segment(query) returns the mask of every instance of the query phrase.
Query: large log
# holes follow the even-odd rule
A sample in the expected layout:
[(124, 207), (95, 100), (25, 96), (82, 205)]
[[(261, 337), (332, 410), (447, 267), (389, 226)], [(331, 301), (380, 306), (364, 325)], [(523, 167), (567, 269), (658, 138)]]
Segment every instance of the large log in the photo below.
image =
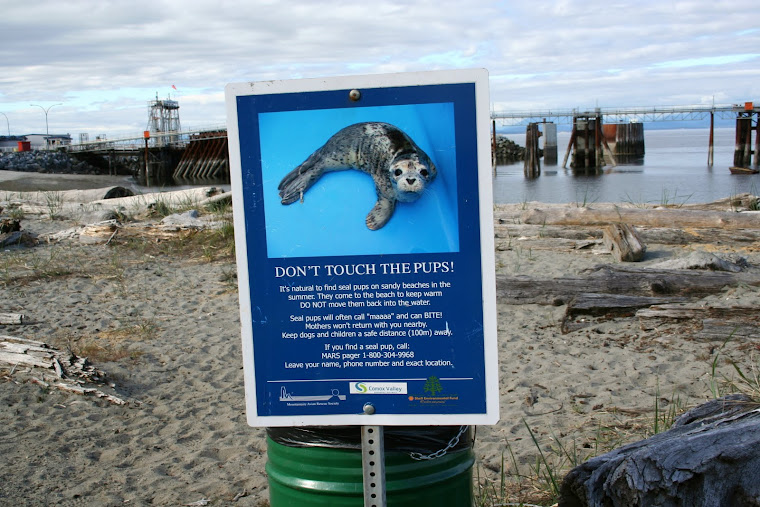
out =
[(561, 206), (541, 206), (543, 207), (517, 211), (513, 211), (497, 208), (495, 215), (497, 220), (516, 221), (527, 224), (588, 226), (595, 225), (601, 226), (624, 223), (642, 227), (744, 229), (760, 229), (760, 213), (752, 212), (709, 211), (676, 209), (644, 209), (606, 206), (597, 208)]
[(560, 491), (559, 507), (603, 506), (608, 507), (651, 506), (669, 507), (696, 506), (760, 506), (760, 406), (745, 395), (731, 395), (702, 405), (682, 415), (670, 430), (645, 440), (628, 445), (592, 459), (570, 471), (563, 480)]
[(638, 315), (637, 310), (655, 305), (663, 305), (687, 301), (685, 297), (664, 297), (636, 296), (617, 294), (606, 294), (586, 293), (575, 296), (567, 306), (561, 325), (562, 334), (565, 334), (588, 326), (592, 323), (586, 320), (579, 322), (574, 321), (575, 317), (582, 315), (624, 317)]
[(674, 304), (657, 304), (647, 308), (640, 309), (636, 313), (644, 330), (653, 329), (665, 324), (691, 322), (695, 329), (692, 335), (705, 339), (725, 339), (729, 336), (738, 339), (760, 339), (760, 315), (756, 308), (739, 306), (727, 307), (706, 307), (702, 305)]
[(760, 285), (760, 278), (753, 274), (688, 270), (659, 270), (634, 267), (614, 266), (602, 266), (591, 271), (588, 276), (565, 277), (552, 279), (540, 279), (524, 276), (496, 275), (497, 296), (500, 302), (512, 304), (528, 304), (533, 303), (559, 305), (566, 304), (578, 295), (587, 293), (592, 286), (597, 294), (620, 294), (632, 296), (678, 296), (699, 297), (719, 292), (725, 287), (744, 283), (755, 286)]

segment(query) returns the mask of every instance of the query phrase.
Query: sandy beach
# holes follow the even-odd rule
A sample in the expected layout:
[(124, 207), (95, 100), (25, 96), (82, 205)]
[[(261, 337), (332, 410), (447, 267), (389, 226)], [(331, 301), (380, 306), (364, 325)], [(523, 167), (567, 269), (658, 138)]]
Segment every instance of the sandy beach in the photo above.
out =
[[(41, 195), (0, 193), (1, 218), (17, 217), (23, 231), (38, 235), (35, 246), (5, 246), (0, 253), (0, 314), (24, 314), (23, 324), (0, 324), (0, 335), (37, 341), (84, 356), (108, 376), (106, 382), (91, 386), (126, 403), (122, 405), (93, 395), (78, 395), (54, 387), (55, 372), (0, 363), (0, 503), (7, 505), (215, 505), (268, 506), (265, 432), (246, 425), (235, 261), (218, 235), (218, 222), (231, 219), (200, 209), (200, 214), (214, 227), (161, 224), (162, 217), (130, 211), (116, 234), (80, 227), (94, 222), (106, 205), (57, 204), (54, 211)], [(557, 445), (586, 457), (650, 434), (656, 406), (691, 407), (711, 398), (712, 364), (718, 352), (717, 374), (730, 377), (734, 370), (727, 360), (745, 361), (758, 347), (760, 336), (707, 334), (708, 325), (693, 319), (648, 319), (634, 311), (568, 311), (576, 300), (560, 295), (513, 297), (500, 290), (498, 317), (501, 421), (495, 426), (477, 428), (474, 448), (480, 477), (497, 480), (504, 464), (511, 472), (529, 476), (539, 454), (527, 427), (559, 468), (569, 464)], [(668, 211), (741, 215), (748, 221), (736, 225), (636, 225), (646, 241), (647, 253), (640, 263), (620, 263), (603, 244), (600, 223), (572, 224), (568, 214), (554, 225), (551, 218), (578, 205), (517, 204), (496, 206), (496, 264), (500, 287), (539, 280), (562, 287), (566, 278), (589, 277), (598, 266), (647, 270), (672, 269), (662, 262), (686, 258), (694, 252), (709, 253), (740, 267), (725, 286), (690, 294), (682, 304), (706, 308), (758, 307), (760, 303), (760, 216), (728, 201), (715, 207), (693, 206)], [(629, 210), (629, 222), (659, 210), (594, 203), (594, 210)], [(542, 494), (528, 481), (511, 501), (541, 501)], [(588, 278), (588, 293), (598, 292), (594, 278)], [(534, 219), (540, 209), (545, 220)]]

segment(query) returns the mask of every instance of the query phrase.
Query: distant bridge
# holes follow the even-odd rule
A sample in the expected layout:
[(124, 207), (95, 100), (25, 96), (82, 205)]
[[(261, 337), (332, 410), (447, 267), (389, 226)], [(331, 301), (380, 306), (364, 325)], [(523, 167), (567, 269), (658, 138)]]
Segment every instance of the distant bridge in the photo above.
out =
[(490, 117), (504, 126), (517, 126), (550, 121), (559, 124), (572, 124), (575, 116), (592, 117), (600, 115), (606, 119), (611, 118), (618, 123), (641, 122), (677, 121), (703, 120), (713, 114), (722, 119), (734, 119), (739, 113), (760, 112), (760, 107), (750, 103), (737, 105), (686, 106), (642, 107), (620, 108), (596, 108), (592, 110), (573, 109), (569, 110), (555, 110), (492, 112)]

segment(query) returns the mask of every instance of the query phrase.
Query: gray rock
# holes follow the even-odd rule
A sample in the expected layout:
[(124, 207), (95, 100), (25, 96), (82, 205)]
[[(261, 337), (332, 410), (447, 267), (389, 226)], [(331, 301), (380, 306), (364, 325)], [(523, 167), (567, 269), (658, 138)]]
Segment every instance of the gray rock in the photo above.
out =
[(563, 481), (560, 491), (559, 507), (579, 507), (583, 506), (604, 507), (652, 506), (669, 507), (698, 506), (709, 507), (760, 506), (760, 405), (744, 395), (731, 395), (705, 404), (682, 415), (668, 431), (626, 446), (592, 459), (570, 471)]

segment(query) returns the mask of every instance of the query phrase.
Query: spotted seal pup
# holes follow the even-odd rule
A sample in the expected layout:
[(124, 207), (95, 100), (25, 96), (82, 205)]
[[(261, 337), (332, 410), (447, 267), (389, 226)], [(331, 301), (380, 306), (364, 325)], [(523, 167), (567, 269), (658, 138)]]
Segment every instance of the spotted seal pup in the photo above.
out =
[(378, 230), (388, 222), (394, 212), (397, 202), (412, 202), (418, 199), (437, 174), (436, 167), (426, 153), (416, 145), (408, 135), (394, 125), (378, 122), (366, 122), (351, 125), (340, 130), (301, 164), (284, 177), (278, 187), (282, 204), (287, 205), (299, 200), (303, 201), (303, 195), (325, 172), (352, 169), (357, 169), (372, 176), (376, 188), (377, 202), (366, 217), (366, 225), (371, 230)]

